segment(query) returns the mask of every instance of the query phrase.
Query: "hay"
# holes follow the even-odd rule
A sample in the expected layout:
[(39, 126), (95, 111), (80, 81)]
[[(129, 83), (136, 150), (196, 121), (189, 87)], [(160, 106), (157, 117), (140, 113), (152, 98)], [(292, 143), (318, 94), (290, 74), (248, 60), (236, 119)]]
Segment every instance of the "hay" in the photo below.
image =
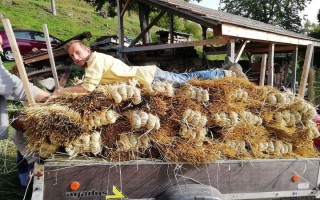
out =
[[(131, 85), (122, 84), (102, 86), (90, 93), (84, 94), (70, 94), (56, 97), (45, 103), (26, 108), (23, 119), (27, 132), (30, 151), (43, 151), (42, 143), (58, 145), (67, 147), (83, 134), (96, 132), (102, 138), (98, 140), (101, 146), (101, 152), (86, 151), (68, 152), (71, 157), (80, 154), (86, 154), (102, 156), (109, 161), (116, 162), (135, 159), (160, 159), (172, 162), (186, 162), (194, 164), (213, 162), (218, 159), (247, 159), (268, 158), (313, 157), (318, 155), (312, 144), (312, 139), (319, 134), (311, 120), (315, 113), (313, 106), (309, 103), (287, 91), (282, 92), (270, 87), (261, 87), (240, 78), (231, 77), (207, 81), (192, 80), (185, 86), (174, 90), (168, 83), (153, 85), (145, 90), (141, 90)], [(44, 153), (49, 154), (55, 151), (55, 146), (50, 146), (51, 150)], [(40, 123), (32, 123), (36, 121)]]

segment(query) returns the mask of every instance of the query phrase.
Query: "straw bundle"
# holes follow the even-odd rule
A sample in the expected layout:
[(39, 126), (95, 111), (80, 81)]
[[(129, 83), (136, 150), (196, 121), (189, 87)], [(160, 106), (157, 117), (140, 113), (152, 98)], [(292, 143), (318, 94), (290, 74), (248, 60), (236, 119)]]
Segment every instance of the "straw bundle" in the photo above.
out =
[(62, 146), (71, 157), (81, 154), (101, 155), (110, 161), (120, 161), (145, 158), (152, 158), (161, 159), (173, 162), (208, 163), (220, 159), (286, 158), (291, 157), (312, 157), (318, 155), (312, 144), (312, 139), (319, 135), (316, 125), (312, 120), (316, 113), (312, 105), (299, 97), (287, 91), (281, 92), (274, 88), (257, 86), (245, 80), (233, 77), (203, 81), (193, 80), (184, 86), (174, 89), (169, 83), (157, 83), (141, 90), (134, 85), (122, 83), (114, 85), (99, 86), (97, 90), (86, 94), (72, 94), (56, 97), (44, 104), (36, 105), (25, 109), (24, 120), (28, 136), (30, 150), (44, 152), (43, 155), (49, 156)]

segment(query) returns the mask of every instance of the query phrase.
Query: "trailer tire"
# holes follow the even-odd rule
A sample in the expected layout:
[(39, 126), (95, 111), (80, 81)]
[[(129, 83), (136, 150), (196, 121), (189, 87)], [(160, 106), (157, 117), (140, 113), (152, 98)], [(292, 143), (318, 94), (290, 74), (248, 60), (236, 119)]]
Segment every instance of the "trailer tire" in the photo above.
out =
[(193, 200), (197, 199), (206, 200), (223, 200), (223, 198), (221, 194), (217, 189), (213, 187), (208, 185), (192, 184), (187, 184), (183, 185), (177, 185), (173, 187), (167, 189), (156, 197), (156, 200)]

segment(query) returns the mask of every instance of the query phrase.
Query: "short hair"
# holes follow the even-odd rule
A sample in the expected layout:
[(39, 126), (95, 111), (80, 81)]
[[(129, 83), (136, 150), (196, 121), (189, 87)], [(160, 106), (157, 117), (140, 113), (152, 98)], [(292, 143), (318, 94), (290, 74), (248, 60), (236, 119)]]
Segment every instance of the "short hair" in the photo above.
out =
[(81, 40), (72, 40), (70, 41), (66, 44), (64, 45), (64, 49), (68, 51), (70, 47), (74, 44), (79, 43), (82, 48), (87, 48), (87, 45)]

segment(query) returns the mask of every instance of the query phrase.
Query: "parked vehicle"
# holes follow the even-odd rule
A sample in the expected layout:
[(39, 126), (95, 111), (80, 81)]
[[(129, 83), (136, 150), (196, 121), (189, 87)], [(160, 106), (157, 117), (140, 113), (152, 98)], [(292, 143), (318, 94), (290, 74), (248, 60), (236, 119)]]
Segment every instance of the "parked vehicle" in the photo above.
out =
[[(36, 52), (42, 49), (47, 49), (46, 44), (45, 37), (44, 33), (39, 31), (29, 30), (15, 29), (17, 30), (13, 30), (19, 49), (21, 55), (24, 56), (36, 51)], [(14, 59), (10, 45), (6, 34), (4, 30), (0, 30), (0, 34), (3, 40), (2, 49), (3, 47), (3, 56), (4, 60), (14, 60)], [(62, 40), (55, 38), (57, 37), (50, 36), (51, 44), (53, 48), (57, 45), (62, 42)]]

